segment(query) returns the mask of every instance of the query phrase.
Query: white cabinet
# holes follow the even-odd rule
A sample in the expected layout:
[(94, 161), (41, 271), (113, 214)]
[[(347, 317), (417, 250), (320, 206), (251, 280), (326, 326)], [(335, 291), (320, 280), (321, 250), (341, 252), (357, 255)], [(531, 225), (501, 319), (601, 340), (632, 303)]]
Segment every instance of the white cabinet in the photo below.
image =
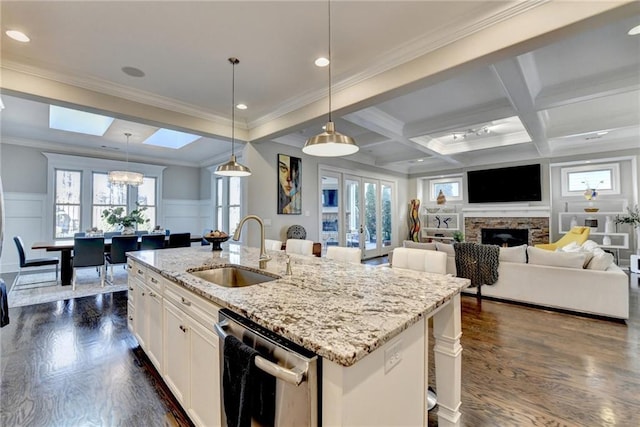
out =
[(220, 375), (218, 338), (213, 328), (217, 320), (218, 307), (173, 283), (167, 283), (165, 290), (164, 313), (164, 379), (196, 426), (214, 426), (221, 424), (220, 399)]
[(571, 228), (573, 221), (578, 226), (592, 226), (589, 235), (589, 239), (594, 241), (604, 248), (609, 249), (629, 249), (629, 234), (624, 232), (618, 232), (614, 223), (612, 232), (605, 232), (605, 225), (607, 217), (613, 222), (617, 215), (621, 215), (625, 212), (598, 211), (596, 212), (574, 211), (572, 212), (560, 212), (558, 220), (559, 229), (559, 233), (563, 235), (567, 233)]
[[(149, 273), (136, 266), (136, 274), (129, 274), (129, 292), (133, 293), (132, 312), (133, 332), (140, 345), (144, 350), (156, 369), (160, 370), (162, 366), (162, 345), (163, 339), (162, 328), (163, 324), (162, 319), (163, 314), (162, 309), (162, 283), (157, 280), (152, 278)], [(142, 282), (141, 277), (144, 278)]]

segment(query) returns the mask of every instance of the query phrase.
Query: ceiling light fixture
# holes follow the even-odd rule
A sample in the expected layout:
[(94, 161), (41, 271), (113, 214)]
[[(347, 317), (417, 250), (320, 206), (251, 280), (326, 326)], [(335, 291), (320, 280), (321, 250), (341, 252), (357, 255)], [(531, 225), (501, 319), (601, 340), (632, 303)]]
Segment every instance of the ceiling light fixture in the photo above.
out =
[(116, 185), (123, 185), (138, 186), (142, 184), (144, 179), (143, 174), (135, 172), (131, 172), (129, 169), (129, 139), (132, 133), (125, 133), (127, 141), (126, 162), (126, 171), (110, 171), (108, 175), (108, 180), (111, 184)]
[(328, 63), (330, 62), (328, 58), (322, 57), (318, 57), (314, 62), (314, 64), (318, 67), (325, 67), (330, 64)]
[(236, 105), (236, 108), (240, 110), (245, 110), (249, 107), (245, 104), (241, 103)]
[(237, 162), (234, 150), (235, 138), (235, 67), (239, 62), (238, 58), (232, 57), (228, 59), (232, 66), (233, 71), (232, 74), (232, 101), (231, 105), (232, 115), (232, 152), (230, 160), (228, 162), (218, 166), (215, 172), (216, 175), (242, 177), (251, 175), (251, 170), (247, 167)]
[(329, 0), (328, 3), (328, 56), (329, 64), (328, 68), (329, 80), (329, 119), (326, 125), (324, 132), (308, 139), (305, 144), (302, 150), (305, 154), (322, 157), (331, 157), (344, 156), (356, 153), (359, 149), (353, 138), (339, 133), (335, 131), (335, 126), (332, 120), (331, 75), (331, 9)]
[(25, 43), (30, 41), (30, 39), (27, 35), (22, 32), (15, 30), (8, 30), (5, 34), (14, 40)]
[(488, 126), (483, 126), (479, 128), (471, 128), (463, 132), (456, 132), (452, 133), (453, 140), (464, 139), (472, 135), (479, 136), (485, 135), (490, 133), (491, 131)]
[(638, 25), (632, 28), (628, 31), (628, 35), (639, 35), (640, 33), (640, 25)]

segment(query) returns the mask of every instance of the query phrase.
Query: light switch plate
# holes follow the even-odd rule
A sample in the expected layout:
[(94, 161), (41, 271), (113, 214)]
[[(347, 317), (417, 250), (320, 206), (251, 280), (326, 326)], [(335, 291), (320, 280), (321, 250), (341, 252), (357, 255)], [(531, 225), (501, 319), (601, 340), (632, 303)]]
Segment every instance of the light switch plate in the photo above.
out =
[(385, 373), (387, 373), (402, 361), (402, 340), (398, 340), (398, 341), (392, 344), (386, 349), (384, 354), (385, 364)]

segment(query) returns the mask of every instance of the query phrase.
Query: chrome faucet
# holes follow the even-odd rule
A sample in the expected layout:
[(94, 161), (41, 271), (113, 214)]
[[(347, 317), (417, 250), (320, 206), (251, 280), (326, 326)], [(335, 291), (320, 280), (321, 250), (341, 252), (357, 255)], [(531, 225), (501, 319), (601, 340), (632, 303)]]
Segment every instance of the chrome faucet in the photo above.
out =
[(247, 215), (240, 221), (234, 233), (233, 238), (234, 241), (238, 241), (240, 239), (241, 231), (242, 227), (247, 220), (252, 219), (256, 220), (260, 227), (260, 245), (259, 268), (262, 269), (266, 269), (267, 263), (271, 258), (266, 254), (265, 245), (265, 234), (264, 223), (262, 219), (256, 215)]

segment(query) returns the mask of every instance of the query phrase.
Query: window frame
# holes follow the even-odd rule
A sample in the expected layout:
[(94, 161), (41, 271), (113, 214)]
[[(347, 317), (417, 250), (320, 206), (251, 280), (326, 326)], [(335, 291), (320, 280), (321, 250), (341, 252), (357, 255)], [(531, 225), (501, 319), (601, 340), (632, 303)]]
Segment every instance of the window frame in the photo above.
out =
[[(78, 206), (79, 212), (79, 219), (80, 223), (78, 226), (78, 231), (81, 230), (81, 221), (83, 213), (82, 201), (83, 191), (82, 187), (83, 175), (83, 171), (81, 170), (66, 168), (54, 168), (54, 182), (53, 186), (54, 190), (53, 199), (53, 214), (51, 217), (53, 221), (52, 227), (54, 239), (65, 239), (70, 237), (57, 235), (57, 224), (58, 206)], [(78, 173), (80, 176), (80, 189), (79, 202), (78, 204), (64, 203), (58, 203), (57, 190), (58, 176), (58, 172), (65, 172)]]
[(437, 184), (450, 183), (457, 183), (459, 188), (459, 196), (446, 196), (446, 200), (449, 202), (456, 201), (463, 201), (464, 194), (463, 179), (463, 175), (453, 175), (448, 177), (436, 178), (428, 178), (428, 198), (429, 202), (437, 202), (438, 192), (436, 192), (435, 187)]
[(611, 174), (611, 179), (612, 189), (603, 189), (595, 188), (599, 195), (617, 195), (621, 194), (620, 179), (620, 163), (596, 163), (594, 164), (566, 167), (561, 167), (560, 173), (561, 175), (561, 191), (562, 197), (584, 197), (584, 193), (587, 188), (586, 185), (583, 189), (573, 191), (569, 189), (569, 176), (573, 173), (581, 173), (605, 170), (609, 170)]

